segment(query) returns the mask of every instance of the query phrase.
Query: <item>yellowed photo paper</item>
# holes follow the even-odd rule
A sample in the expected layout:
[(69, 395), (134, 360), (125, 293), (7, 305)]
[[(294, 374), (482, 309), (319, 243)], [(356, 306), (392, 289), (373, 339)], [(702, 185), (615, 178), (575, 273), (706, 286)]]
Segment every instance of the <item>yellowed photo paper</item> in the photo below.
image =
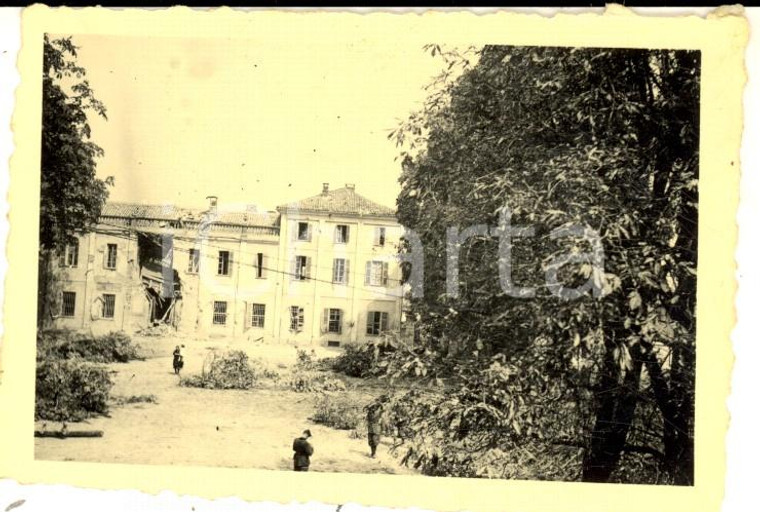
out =
[(718, 511), (722, 499), (731, 354), (742, 97), (747, 26), (740, 8), (721, 8), (706, 16), (640, 16), (616, 5), (599, 14), (543, 16), (511, 13), (295, 11), (57, 9), (34, 5), (23, 13), (10, 185), (10, 226), (0, 398), (0, 475), (25, 483), (58, 483), (91, 488), (174, 492), (209, 498), (235, 496), (245, 500), (457, 510), (625, 510), (658, 509)]

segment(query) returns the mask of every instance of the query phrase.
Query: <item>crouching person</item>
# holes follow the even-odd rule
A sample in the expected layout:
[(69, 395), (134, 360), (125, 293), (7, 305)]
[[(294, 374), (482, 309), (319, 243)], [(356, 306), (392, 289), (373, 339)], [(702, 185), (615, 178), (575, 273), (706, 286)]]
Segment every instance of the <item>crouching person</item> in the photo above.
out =
[(308, 471), (310, 464), (310, 457), (313, 453), (313, 448), (308, 440), (311, 436), (311, 432), (307, 429), (303, 433), (301, 437), (295, 439), (293, 443), (293, 448), (294, 454), (293, 458), (294, 462), (294, 471)]

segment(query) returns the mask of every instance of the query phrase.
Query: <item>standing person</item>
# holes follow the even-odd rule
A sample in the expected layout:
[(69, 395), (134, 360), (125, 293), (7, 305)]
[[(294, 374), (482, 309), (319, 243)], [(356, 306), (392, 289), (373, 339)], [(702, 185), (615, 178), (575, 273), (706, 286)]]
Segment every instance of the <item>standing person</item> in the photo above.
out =
[(184, 365), (183, 361), (183, 357), (181, 354), (180, 346), (178, 344), (173, 352), (173, 366), (175, 374), (179, 374), (180, 371)]
[(370, 457), (375, 458), (378, 444), (379, 445), (381, 437), (380, 418), (380, 413), (381, 405), (378, 403), (371, 403), (366, 407), (367, 413), (366, 419), (368, 431), (368, 442), (370, 449)]
[(310, 457), (313, 453), (313, 448), (308, 439), (311, 438), (311, 433), (309, 429), (303, 431), (303, 433), (301, 437), (295, 439), (293, 443), (293, 448), (294, 454), (293, 458), (294, 462), (294, 471), (308, 471), (310, 464)]

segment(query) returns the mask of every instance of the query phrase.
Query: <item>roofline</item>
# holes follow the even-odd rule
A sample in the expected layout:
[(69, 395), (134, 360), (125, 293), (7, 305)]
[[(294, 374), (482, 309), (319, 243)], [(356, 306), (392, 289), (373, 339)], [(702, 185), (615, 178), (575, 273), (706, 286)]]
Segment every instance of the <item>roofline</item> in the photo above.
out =
[(278, 213), (284, 213), (299, 212), (326, 215), (334, 215), (350, 217), (374, 217), (387, 218), (396, 220), (396, 212), (387, 214), (367, 213), (341, 212), (325, 210), (310, 209), (306, 208), (301, 208), (294, 206), (278, 206), (276, 209)]

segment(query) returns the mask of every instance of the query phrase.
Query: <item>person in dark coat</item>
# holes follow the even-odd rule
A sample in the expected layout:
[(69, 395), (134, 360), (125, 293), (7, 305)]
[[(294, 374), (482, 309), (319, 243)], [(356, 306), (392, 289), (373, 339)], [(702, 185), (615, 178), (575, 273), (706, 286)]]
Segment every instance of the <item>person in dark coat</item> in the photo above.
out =
[(311, 433), (308, 429), (303, 432), (301, 437), (295, 439), (293, 443), (293, 448), (294, 454), (293, 458), (294, 462), (294, 471), (308, 471), (310, 464), (310, 457), (313, 453), (313, 448), (307, 439), (311, 438)]
[(173, 366), (175, 374), (179, 374), (180, 370), (184, 367), (183, 357), (181, 354), (180, 346), (177, 345), (173, 353)]
[(373, 458), (376, 456), (376, 451), (381, 439), (380, 414), (380, 404), (374, 403), (367, 406), (367, 415), (366, 419), (368, 431), (368, 442), (370, 449), (370, 457)]

